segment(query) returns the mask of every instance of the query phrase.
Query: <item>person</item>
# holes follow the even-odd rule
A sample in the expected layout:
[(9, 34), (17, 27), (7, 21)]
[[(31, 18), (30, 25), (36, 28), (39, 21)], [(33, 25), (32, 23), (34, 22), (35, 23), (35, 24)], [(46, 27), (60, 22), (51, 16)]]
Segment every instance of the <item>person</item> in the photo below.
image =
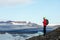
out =
[(46, 33), (46, 26), (47, 26), (49, 22), (48, 21), (44, 16), (43, 19), (43, 26), (44, 26), (43, 31), (44, 35), (43, 33), (44, 37)]

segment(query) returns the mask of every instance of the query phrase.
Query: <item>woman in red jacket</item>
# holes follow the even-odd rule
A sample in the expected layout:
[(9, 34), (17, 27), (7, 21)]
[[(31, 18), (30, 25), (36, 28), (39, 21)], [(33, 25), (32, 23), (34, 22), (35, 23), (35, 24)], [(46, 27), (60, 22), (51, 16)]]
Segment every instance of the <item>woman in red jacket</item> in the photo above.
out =
[(46, 31), (47, 22), (44, 16), (43, 20), (43, 24), (44, 28), (43, 29), (44, 35), (45, 37)]

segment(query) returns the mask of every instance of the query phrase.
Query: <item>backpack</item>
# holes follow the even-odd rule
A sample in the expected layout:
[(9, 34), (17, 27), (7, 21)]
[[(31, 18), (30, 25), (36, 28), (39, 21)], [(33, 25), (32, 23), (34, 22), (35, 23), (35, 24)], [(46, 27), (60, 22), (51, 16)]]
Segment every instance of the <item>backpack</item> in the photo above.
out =
[(46, 19), (46, 23), (47, 21), (46, 25), (50, 24), (49, 23), (48, 19)]

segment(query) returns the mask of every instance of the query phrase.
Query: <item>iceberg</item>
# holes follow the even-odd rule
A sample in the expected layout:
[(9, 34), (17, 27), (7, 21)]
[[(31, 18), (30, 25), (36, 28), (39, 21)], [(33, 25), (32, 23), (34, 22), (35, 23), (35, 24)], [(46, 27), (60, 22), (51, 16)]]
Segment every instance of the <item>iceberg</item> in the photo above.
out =
[(18, 35), (14, 34), (17, 36), (13, 36), (13, 34), (6, 33), (4, 34), (0, 34), (0, 40), (25, 40), (35, 36), (43, 35), (43, 32), (37, 32), (39, 33), (29, 34), (16, 34)]
[(43, 32), (40, 32), (32, 34), (27, 34), (27, 38), (26, 39), (32, 38), (32, 37), (36, 36), (43, 35)]
[(4, 33), (6, 34), (0, 34), (0, 40), (25, 40), (23, 37), (19, 36), (14, 37), (10, 34), (8, 33)]
[(17, 36), (13, 39), (18, 40), (26, 40), (24, 38), (20, 36)]
[(15, 40), (13, 36), (10, 34), (6, 33), (4, 34), (0, 34), (0, 40)]

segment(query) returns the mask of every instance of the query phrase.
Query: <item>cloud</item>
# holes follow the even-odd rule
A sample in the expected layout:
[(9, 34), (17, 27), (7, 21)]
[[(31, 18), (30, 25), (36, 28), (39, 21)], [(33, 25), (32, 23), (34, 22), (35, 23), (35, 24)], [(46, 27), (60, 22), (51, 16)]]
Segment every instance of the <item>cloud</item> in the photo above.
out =
[(32, 0), (0, 0), (0, 5), (11, 5), (22, 4), (28, 4), (32, 3)]

